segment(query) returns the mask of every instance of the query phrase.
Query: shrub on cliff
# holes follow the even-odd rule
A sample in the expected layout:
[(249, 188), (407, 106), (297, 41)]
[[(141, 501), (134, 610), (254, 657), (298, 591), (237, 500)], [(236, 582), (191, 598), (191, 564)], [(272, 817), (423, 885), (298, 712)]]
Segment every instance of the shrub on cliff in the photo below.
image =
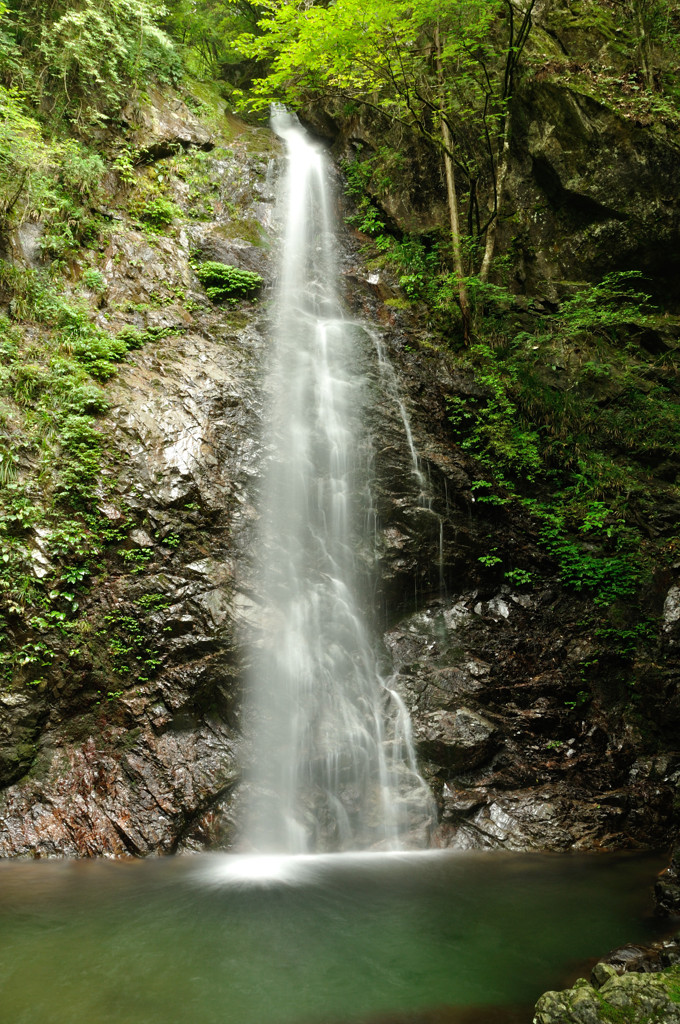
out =
[(233, 303), (240, 297), (252, 297), (259, 289), (263, 282), (261, 276), (256, 273), (215, 261), (207, 261), (196, 265), (194, 269), (201, 283), (205, 288), (209, 298), (216, 302), (225, 301)]

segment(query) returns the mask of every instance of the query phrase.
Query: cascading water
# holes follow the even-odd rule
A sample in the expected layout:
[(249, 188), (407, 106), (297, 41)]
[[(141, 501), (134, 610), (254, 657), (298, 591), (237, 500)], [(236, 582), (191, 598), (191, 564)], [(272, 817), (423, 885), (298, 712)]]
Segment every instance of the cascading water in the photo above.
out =
[(361, 605), (360, 552), (367, 551), (365, 513), (370, 444), (363, 427), (364, 380), (359, 370), (361, 332), (343, 318), (335, 291), (334, 242), (323, 155), (288, 111), (276, 109), (271, 124), (287, 145), (288, 167), (284, 184), (285, 228), (276, 312), (274, 362), (269, 381), (269, 467), (265, 479), (260, 540), (265, 608), (262, 642), (254, 658), (253, 682), (254, 758), (247, 843), (258, 852), (291, 853), (426, 845), (434, 800), (415, 766), (408, 715), (402, 701), (381, 679)]

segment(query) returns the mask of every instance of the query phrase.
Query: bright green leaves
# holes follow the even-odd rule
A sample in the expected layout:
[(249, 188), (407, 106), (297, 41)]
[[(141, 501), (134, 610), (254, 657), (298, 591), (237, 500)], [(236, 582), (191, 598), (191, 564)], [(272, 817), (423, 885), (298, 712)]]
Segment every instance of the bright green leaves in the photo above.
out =
[(39, 218), (44, 225), (40, 244), (44, 253), (53, 259), (63, 259), (83, 242), (97, 236), (99, 223), (91, 208), (99, 193), (104, 167), (103, 159), (76, 139), (48, 140), (37, 121), (25, 113), (23, 95), (16, 90), (0, 87), (0, 224), (8, 225)]
[(437, 23), (450, 24), (454, 30), (443, 51), (443, 59), (446, 64), (455, 62), (458, 76), (474, 61), (468, 54), (469, 45), (484, 45), (495, 4), (482, 0), (450, 0), (446, 3), (435, 3), (430, 0), (339, 0), (331, 6), (309, 6), (296, 0), (273, 0), (265, 5), (269, 13), (259, 21), (259, 33), (244, 34), (237, 41), (236, 46), (247, 57), (270, 60), (272, 71), (254, 84), (254, 90), (262, 107), (277, 97), (293, 102), (309, 91), (339, 90), (342, 94), (359, 96), (393, 115), (412, 120), (438, 104), (432, 81), (433, 31)]
[(18, 206), (30, 209), (44, 198), (47, 188), (45, 176), (55, 160), (55, 151), (43, 139), (39, 124), (24, 112), (22, 95), (15, 89), (7, 89), (0, 85), (0, 217), (6, 220)]
[(642, 279), (642, 274), (638, 271), (611, 272), (599, 282), (579, 291), (572, 298), (562, 302), (559, 312), (559, 319), (564, 330), (573, 335), (581, 331), (602, 332), (633, 323), (643, 326), (651, 321), (650, 295), (633, 287)]
[(257, 18), (263, 14), (265, 8), (245, 0), (168, 0), (163, 25), (181, 45), (183, 59), (189, 73), (203, 79), (238, 78), (240, 58), (233, 50), (231, 42), (236, 36), (255, 30)]
[[(490, 88), (489, 76), (494, 54), (491, 27), (505, 7), (494, 0), (342, 0), (331, 5), (310, 6), (297, 0), (270, 0), (264, 5), (269, 13), (259, 21), (258, 31), (241, 35), (235, 45), (244, 56), (268, 61), (269, 74), (253, 83), (257, 106), (264, 106), (278, 98), (293, 103), (310, 93), (335, 91), (348, 98), (352, 96), (421, 131), (436, 137), (436, 119), (444, 112), (456, 107), (458, 117), (472, 117)], [(435, 35), (440, 39), (439, 59), (442, 75), (436, 74)]]
[(256, 273), (215, 261), (207, 261), (194, 265), (195, 273), (205, 288), (208, 296), (215, 302), (227, 301), (233, 304), (238, 298), (251, 297), (259, 290), (263, 283), (262, 277)]
[[(472, 346), (464, 357), (481, 392), (452, 396), (448, 411), (457, 441), (485, 470), (486, 479), (473, 482), (474, 502), (482, 507), (519, 501), (531, 515), (542, 548), (552, 556), (563, 585), (591, 597), (596, 606), (634, 599), (655, 555), (650, 544), (658, 500), (676, 502), (677, 488), (674, 482), (680, 409), (673, 382), (677, 374), (677, 354), (671, 350), (653, 358), (635, 338), (637, 327), (652, 333), (668, 322), (656, 316), (636, 273), (613, 274), (576, 292), (552, 314), (541, 313), (534, 322), (536, 333), (512, 331), (515, 315), (509, 311), (496, 321), (492, 344)], [(668, 474), (655, 478), (654, 467), (668, 461)]]
[[(477, 273), (482, 285), (487, 283), (495, 248), (495, 227), (502, 201), (509, 146), (510, 120), (507, 116), (522, 53), (531, 28), (534, 0), (519, 4), (509, 0), (340, 0), (330, 4), (310, 4), (301, 0), (268, 0), (256, 31), (242, 35), (234, 44), (246, 58), (263, 63), (268, 72), (254, 83), (245, 105), (263, 108), (274, 99), (301, 105), (320, 95), (331, 106), (351, 103), (374, 113), (376, 128), (403, 136), (403, 129), (420, 140), (443, 161), (451, 235), (451, 292), (461, 311), (463, 335), (467, 344), (471, 335), (472, 311), (466, 281)], [(464, 244), (468, 235), (485, 240), (475, 251)], [(365, 229), (375, 234), (378, 226), (364, 217)]]
[(15, 76), (20, 74), (23, 86), (39, 100), (44, 93), (60, 98), (74, 119), (119, 107), (132, 83), (145, 84), (152, 76), (166, 82), (176, 77), (180, 70), (179, 59), (173, 43), (160, 27), (159, 22), (165, 12), (163, 5), (141, 0), (15, 0), (6, 16), (8, 38), (16, 44)]
[(461, 446), (492, 472), (498, 481), (506, 485), (513, 481), (532, 482), (542, 469), (539, 433), (521, 421), (513, 396), (518, 390), (518, 367), (510, 362), (502, 362), (489, 345), (479, 344), (469, 350), (476, 369), (476, 382), (483, 390), (486, 397), (465, 399), (455, 396), (449, 400), (449, 418), (459, 434)]

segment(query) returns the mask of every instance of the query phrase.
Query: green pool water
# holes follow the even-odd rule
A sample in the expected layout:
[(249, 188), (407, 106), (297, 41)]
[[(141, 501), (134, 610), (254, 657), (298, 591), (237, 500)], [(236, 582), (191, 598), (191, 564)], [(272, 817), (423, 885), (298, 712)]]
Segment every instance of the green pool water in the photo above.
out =
[(135, 862), (0, 863), (0, 1024), (331, 1024), (399, 1020), (407, 1022), (511, 1019), (500, 1013), (514, 1008), (513, 1021), (531, 1020), (530, 1006), (544, 989), (564, 986), (584, 962), (628, 941), (646, 941), (660, 932), (652, 913), (651, 886), (664, 858), (635, 855), (565, 856), (432, 852), (416, 854), (374, 854), (289, 858), (260, 858), (218, 855)]

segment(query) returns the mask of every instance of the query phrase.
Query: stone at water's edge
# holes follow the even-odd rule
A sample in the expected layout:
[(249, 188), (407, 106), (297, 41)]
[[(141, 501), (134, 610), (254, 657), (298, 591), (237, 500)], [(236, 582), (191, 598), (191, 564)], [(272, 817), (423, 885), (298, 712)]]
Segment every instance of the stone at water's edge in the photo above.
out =
[(584, 979), (578, 980), (572, 988), (559, 992), (547, 992), (541, 997), (536, 1005), (534, 1024), (611, 1024), (616, 1021), (622, 1024), (680, 1024), (680, 972), (675, 968), (659, 974), (626, 974), (619, 976), (613, 973), (598, 990)]
[(666, 914), (676, 916), (680, 915), (680, 849), (677, 845), (673, 851), (669, 866), (660, 876), (655, 885), (655, 896), (656, 902), (661, 911)]

